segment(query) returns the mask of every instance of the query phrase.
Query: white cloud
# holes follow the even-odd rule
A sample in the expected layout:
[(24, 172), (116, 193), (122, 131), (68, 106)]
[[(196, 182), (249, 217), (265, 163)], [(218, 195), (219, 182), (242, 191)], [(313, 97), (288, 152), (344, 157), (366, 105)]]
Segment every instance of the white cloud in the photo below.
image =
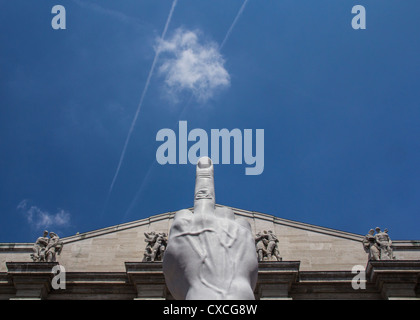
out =
[(37, 207), (33, 205), (29, 205), (28, 200), (23, 200), (18, 204), (17, 209), (25, 215), (27, 222), (37, 229), (40, 228), (59, 227), (63, 227), (68, 225), (70, 221), (70, 214), (64, 210), (60, 209), (54, 215)]
[(224, 66), (225, 61), (219, 51), (218, 45), (214, 42), (201, 43), (199, 39), (200, 33), (197, 31), (191, 31), (180, 28), (175, 31), (172, 38), (168, 40), (159, 39), (156, 50), (160, 53), (163, 61), (158, 70), (160, 75), (164, 76), (166, 85), (168, 92), (176, 97), (179, 93), (187, 91), (191, 92), (198, 101), (204, 102), (211, 98), (219, 90), (230, 86), (230, 76)]

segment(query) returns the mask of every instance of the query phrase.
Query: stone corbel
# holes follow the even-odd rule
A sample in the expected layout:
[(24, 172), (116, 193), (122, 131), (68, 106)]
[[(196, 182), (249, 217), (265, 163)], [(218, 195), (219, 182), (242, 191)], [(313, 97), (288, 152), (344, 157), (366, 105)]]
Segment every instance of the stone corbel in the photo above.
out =
[(58, 262), (6, 262), (9, 277), (11, 278), (11, 281), (16, 289), (16, 293), (14, 298), (10, 300), (19, 300), (23, 299), (34, 300), (40, 300), (46, 298), (51, 289), (51, 282), (54, 276), (52, 271), (54, 266), (58, 265)]
[(129, 280), (135, 287), (137, 291), (137, 299), (143, 299), (162, 300), (166, 298), (167, 292), (165, 281), (162, 269), (162, 262), (125, 262), (126, 272)]
[(255, 293), (257, 299), (265, 300), (274, 299), (279, 299), (287, 300), (291, 299), (290, 295), (291, 287), (298, 279), (300, 261), (280, 261), (276, 262), (259, 262), (258, 283)]
[(369, 260), (366, 271), (367, 278), (370, 282), (375, 283), (379, 291), (384, 299), (394, 300), (397, 299), (413, 299), (420, 300), (420, 298), (416, 296), (416, 287), (419, 283), (420, 273), (420, 260)]

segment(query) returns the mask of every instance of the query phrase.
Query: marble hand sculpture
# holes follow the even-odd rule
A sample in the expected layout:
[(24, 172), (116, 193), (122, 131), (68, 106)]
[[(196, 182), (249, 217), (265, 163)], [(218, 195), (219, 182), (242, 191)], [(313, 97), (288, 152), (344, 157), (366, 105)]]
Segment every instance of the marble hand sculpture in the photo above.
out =
[(255, 251), (255, 244), (250, 225), (245, 219), (235, 219), (233, 211), (225, 207), (215, 207), (214, 168), (211, 160), (207, 156), (199, 159), (196, 169), (196, 179), (194, 205), (194, 213), (186, 209), (176, 212), (170, 231), (168, 244), (163, 261), (163, 270), (167, 286), (175, 300), (254, 300), (253, 292), (256, 284), (258, 272), (258, 263)]

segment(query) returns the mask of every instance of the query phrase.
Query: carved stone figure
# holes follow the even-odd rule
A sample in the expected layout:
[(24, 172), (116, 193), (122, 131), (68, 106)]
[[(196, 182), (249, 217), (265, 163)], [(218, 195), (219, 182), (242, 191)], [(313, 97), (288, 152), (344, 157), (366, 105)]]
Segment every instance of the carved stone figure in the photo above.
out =
[(257, 256), (258, 257), (258, 261), (263, 261), (265, 256), (266, 258), (268, 253), (266, 248), (267, 247), (268, 241), (267, 236), (258, 232), (256, 235), (255, 239)]
[[(391, 246), (392, 242), (389, 237), (387, 228), (383, 233), (378, 226), (375, 230), (371, 229), (365, 237), (363, 241), (363, 245), (365, 249), (365, 251), (369, 253), (368, 260), (391, 260), (395, 259)], [(376, 229), (376, 235), (374, 233)]]
[(280, 256), (280, 255), (278, 247), (278, 239), (274, 233), (270, 230), (268, 232), (267, 257), (269, 261), (272, 260), (282, 261), (282, 259)]
[(45, 261), (45, 250), (48, 244), (49, 239), (48, 238), (48, 231), (45, 230), (42, 237), (39, 237), (36, 241), (33, 247), (33, 252), (31, 255), (32, 260), (35, 262), (41, 261)]
[(50, 238), (48, 244), (46, 248), (46, 261), (49, 262), (55, 262), (56, 260), (56, 256), (61, 254), (62, 249), (63, 245), (59, 238), (57, 234), (53, 232), (49, 232)]
[(49, 231), (44, 231), (43, 237), (39, 237), (36, 241), (33, 248), (33, 252), (31, 255), (32, 260), (35, 262), (55, 262), (58, 254), (59, 256), (63, 248), (63, 244), (56, 233), (52, 232), (49, 233), (50, 238), (47, 237)]
[(382, 232), (378, 226), (375, 230), (376, 230), (375, 240), (379, 247), (380, 253), (380, 260), (392, 260), (393, 258), (393, 253), (391, 247), (392, 242), (391, 241), (387, 232)]
[(369, 233), (367, 234), (363, 240), (363, 245), (365, 250), (368, 254), (368, 259), (371, 260), (380, 260), (380, 253), (374, 234), (374, 230), (370, 229)]
[(270, 230), (268, 232), (264, 229), (263, 233), (259, 232), (256, 235), (255, 239), (258, 261), (282, 261), (278, 247), (278, 239), (276, 235)]
[(391, 239), (390, 239), (388, 234), (388, 230), (386, 227), (384, 231), (384, 236), (386, 239), (388, 243), (387, 248), (386, 247), (387, 254), (390, 259), (394, 260), (395, 258), (393, 254), (393, 251), (391, 247), (392, 243)]
[(145, 242), (147, 242), (147, 244), (144, 253), (143, 262), (150, 261), (151, 261), (152, 253), (153, 250), (152, 250), (155, 239), (155, 235), (156, 235), (154, 231), (150, 231), (152, 232), (146, 232), (144, 233), (145, 237)]
[(162, 261), (167, 244), (167, 238), (166, 233), (156, 233), (152, 231), (148, 233), (144, 233), (146, 238), (145, 240), (147, 243), (145, 250), (143, 262), (151, 261), (150, 262), (158, 261)]
[(212, 161), (207, 157), (199, 158), (196, 168), (196, 179), (194, 203), (194, 212), (186, 209), (176, 213), (171, 227), (167, 246), (163, 261), (163, 271), (168, 288), (175, 299), (200, 300), (255, 300), (254, 293), (258, 272), (258, 262), (255, 253), (255, 242), (250, 225), (247, 221), (236, 217), (229, 207), (215, 207), (214, 169)]

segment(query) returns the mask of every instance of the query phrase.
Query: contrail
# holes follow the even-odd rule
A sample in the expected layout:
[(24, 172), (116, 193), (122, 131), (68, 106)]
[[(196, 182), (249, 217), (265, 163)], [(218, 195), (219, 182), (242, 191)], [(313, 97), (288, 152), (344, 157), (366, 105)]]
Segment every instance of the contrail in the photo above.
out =
[[(154, 158), (154, 159), (151, 163), (147, 172), (142, 182), (140, 187), (137, 192), (130, 204), (124, 215), (123, 221), (125, 221), (125, 219), (129, 214), (132, 210), (135, 204), (143, 191), (147, 181), (149, 178), (154, 168), (154, 164), (156, 164), (156, 158)], [(179, 117), (177, 118), (181, 119), (188, 108), (193, 99), (194, 95), (192, 94), (181, 112)], [(173, 127), (175, 130), (175, 127), (180, 123), (176, 122)]]
[(224, 39), (223, 40), (219, 48), (220, 50), (224, 46), (232, 31), (236, 24), (243, 12), (248, 1), (249, 0), (245, 0), (242, 5), (237, 14), (234, 20), (226, 34)]
[[(124, 220), (133, 208), (135, 203), (142, 193), (146, 183), (146, 181), (149, 177), (151, 173), (154, 163), (155, 165), (156, 159), (154, 159), (154, 160), (149, 167), (149, 168), (144, 179), (143, 180), (141, 185), (134, 198), (131, 202), (130, 205), (126, 211), (124, 215)], [(219, 47), (219, 49), (223, 49), (222, 48), (228, 39), (232, 31), (243, 12), (248, 1), (249, 0), (244, 0), (244, 2), (238, 12), (235, 18), (227, 32), (224, 38), (224, 39)], [(180, 114), (179, 119), (181, 119), (183, 114), (185, 113), (189, 106), (192, 101), (193, 95), (193, 93), (190, 98), (184, 107)]]
[[(145, 96), (148, 89), (153, 72), (160, 53), (159, 47), (155, 55), (152, 65), (147, 78), (146, 83), (144, 88), (134, 117), (125, 142), (119, 161), (116, 171), (109, 189), (108, 198), (113, 189), (115, 182), (117, 178), (123, 161), (125, 156), (126, 150), (134, 128)], [(176, 5), (178, 0), (174, 0), (168, 17), (163, 31), (160, 39), (164, 39), (174, 11)]]
[(77, 4), (80, 7), (84, 9), (88, 9), (93, 11), (99, 14), (103, 15), (119, 20), (119, 21), (130, 25), (136, 27), (140, 28), (144, 28), (149, 25), (142, 21), (138, 19), (129, 16), (121, 12), (120, 12), (103, 7), (101, 5), (87, 1), (88, 0), (73, 0), (73, 2)]
[(123, 217), (123, 220), (121, 221), (125, 221), (126, 218), (132, 210), (137, 201), (142, 193), (146, 184), (148, 181), (152, 171), (153, 171), (154, 165), (156, 162), (157, 161), (153, 161), (149, 167), (149, 168), (145, 176), (142, 181), (141, 185), (132, 201), (131, 202)]

